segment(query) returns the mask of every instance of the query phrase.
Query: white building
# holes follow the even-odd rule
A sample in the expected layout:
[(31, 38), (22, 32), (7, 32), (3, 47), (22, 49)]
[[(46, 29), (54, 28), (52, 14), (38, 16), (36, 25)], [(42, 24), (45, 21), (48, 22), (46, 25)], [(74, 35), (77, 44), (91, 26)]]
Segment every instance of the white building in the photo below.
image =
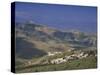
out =
[(50, 62), (53, 64), (58, 64), (66, 62), (66, 59), (60, 58), (56, 58), (58, 59), (54, 59)]
[(63, 52), (48, 52), (48, 56), (53, 56), (57, 54), (61, 54)]

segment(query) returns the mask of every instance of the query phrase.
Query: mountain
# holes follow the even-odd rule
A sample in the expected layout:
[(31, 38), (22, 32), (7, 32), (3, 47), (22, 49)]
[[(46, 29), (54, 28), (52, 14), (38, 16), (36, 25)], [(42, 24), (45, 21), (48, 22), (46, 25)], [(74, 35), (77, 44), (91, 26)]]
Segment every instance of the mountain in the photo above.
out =
[(22, 58), (29, 59), (34, 57), (38, 57), (42, 56), (47, 55), (48, 52), (53, 52), (58, 51), (63, 52), (71, 48), (80, 49), (89, 48), (93, 47), (96, 48), (97, 38), (95, 34), (88, 34), (81, 32), (78, 31), (74, 32), (73, 31), (71, 32), (58, 30), (53, 28), (48, 27), (44, 25), (40, 25), (31, 23), (16, 23), (15, 25), (16, 41), (16, 56)]

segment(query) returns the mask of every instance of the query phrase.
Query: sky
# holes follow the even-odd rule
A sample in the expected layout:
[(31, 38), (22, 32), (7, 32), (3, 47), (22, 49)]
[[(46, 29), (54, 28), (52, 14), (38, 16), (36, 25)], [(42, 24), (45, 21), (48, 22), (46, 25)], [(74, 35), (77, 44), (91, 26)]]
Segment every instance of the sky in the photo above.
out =
[(24, 23), (30, 21), (37, 24), (46, 25), (49, 27), (52, 27), (57, 29), (69, 31), (70, 30), (75, 30), (85, 32), (92, 33), (96, 33), (97, 31), (97, 7), (83, 6), (70, 5), (66, 5), (50, 4), (34, 3), (28, 3), (20, 2), (16, 2), (15, 5), (15, 21), (18, 22)]

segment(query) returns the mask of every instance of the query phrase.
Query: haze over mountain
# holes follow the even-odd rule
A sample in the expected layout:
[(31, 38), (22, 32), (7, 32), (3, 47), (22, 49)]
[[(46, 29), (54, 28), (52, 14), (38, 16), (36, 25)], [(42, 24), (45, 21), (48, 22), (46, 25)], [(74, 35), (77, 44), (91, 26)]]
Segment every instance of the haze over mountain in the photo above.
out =
[(26, 3), (16, 2), (16, 8), (15, 12), (16, 10), (15, 16), (16, 22), (20, 22), (25, 23), (30, 20), (34, 22), (36, 23), (34, 24), (38, 24), (47, 25), (48, 27), (52, 27), (60, 30), (76, 30), (88, 33), (96, 33), (97, 31), (97, 7), (81, 6), (67, 5), (63, 5), (49, 4), (33, 3)]

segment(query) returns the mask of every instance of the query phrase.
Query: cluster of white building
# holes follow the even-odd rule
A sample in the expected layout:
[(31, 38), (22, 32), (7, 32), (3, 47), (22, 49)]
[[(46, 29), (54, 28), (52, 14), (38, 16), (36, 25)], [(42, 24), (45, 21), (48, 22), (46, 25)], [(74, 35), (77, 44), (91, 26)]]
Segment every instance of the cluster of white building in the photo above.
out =
[(63, 52), (48, 52), (48, 56), (53, 56), (57, 54), (61, 54)]
[[(63, 57), (58, 58), (49, 60), (48, 62), (48, 60), (41, 63), (42, 64), (59, 64), (63, 63), (74, 60), (85, 58), (89, 56), (89, 54), (87, 53), (81, 52), (77, 52), (79, 53), (70, 54), (72, 55), (67, 55)], [(48, 55), (46, 56), (53, 56), (57, 54), (62, 54), (62, 52), (48, 52)], [(30, 65), (35, 64), (31, 61), (29, 61), (28, 64), (32, 64)]]
[(64, 63), (68, 61), (79, 59), (85, 58), (89, 55), (88, 54), (84, 54), (84, 52), (79, 53), (81, 54), (74, 54), (60, 58), (54, 59), (49, 62), (52, 64), (57, 64)]
[[(85, 58), (88, 56), (89, 56), (89, 55), (83, 52), (79, 52), (81, 53), (76, 53), (71, 55), (62, 57), (63, 58), (58, 58), (50, 60), (50, 63), (53, 64), (58, 64), (62, 63), (73, 60)], [(53, 56), (57, 54), (61, 54), (63, 52), (48, 52), (48, 55), (46, 56)], [(47, 62), (46, 61), (46, 63), (47, 63)]]

